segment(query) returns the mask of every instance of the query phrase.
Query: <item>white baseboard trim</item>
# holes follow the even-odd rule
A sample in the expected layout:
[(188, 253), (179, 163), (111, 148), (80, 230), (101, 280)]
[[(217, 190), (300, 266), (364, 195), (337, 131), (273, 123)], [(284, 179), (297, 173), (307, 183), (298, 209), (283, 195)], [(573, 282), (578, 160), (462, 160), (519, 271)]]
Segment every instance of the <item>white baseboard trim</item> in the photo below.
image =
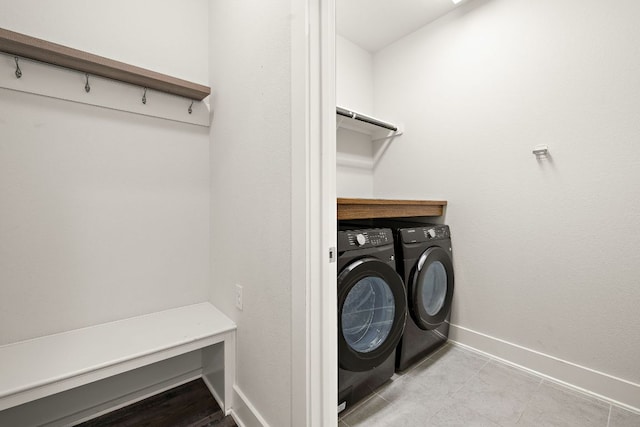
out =
[(233, 386), (234, 395), (233, 402), (233, 407), (231, 410), (231, 415), (238, 425), (238, 427), (270, 427), (268, 423), (237, 385), (236, 383)]
[(229, 415), (233, 418), (235, 422), (238, 427), (246, 427), (246, 426), (234, 411), (232, 407), (229, 412), (230, 412)]
[(527, 370), (555, 382), (560, 383), (608, 402), (635, 412), (640, 412), (640, 384), (635, 383), (531, 349), (457, 325), (451, 323), (449, 337), (453, 343), (479, 352), (519, 368)]

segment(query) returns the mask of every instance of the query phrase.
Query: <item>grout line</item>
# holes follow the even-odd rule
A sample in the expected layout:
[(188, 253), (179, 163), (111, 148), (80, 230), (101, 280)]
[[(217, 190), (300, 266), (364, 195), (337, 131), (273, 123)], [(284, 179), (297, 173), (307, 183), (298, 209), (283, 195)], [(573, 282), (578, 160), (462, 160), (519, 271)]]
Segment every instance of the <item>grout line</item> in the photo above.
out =
[(596, 401), (601, 402), (602, 406), (614, 404), (614, 405), (623, 407), (617, 402), (613, 403), (605, 397), (581, 388), (541, 373), (521, 365), (511, 362), (507, 360), (476, 349), (472, 347), (453, 341), (454, 345), (458, 346), (463, 349), (488, 357), (496, 363), (502, 365), (510, 367), (522, 372), (542, 379), (542, 381), (550, 384), (556, 386), (556, 388), (567, 391), (579, 397), (588, 401)]
[(582, 389), (576, 388), (566, 383), (555, 381), (554, 379), (542, 377), (543, 381), (548, 384), (553, 388), (566, 392), (574, 396), (589, 402), (593, 402), (602, 406), (612, 405), (611, 403), (597, 396)]
[(454, 396), (456, 394), (468, 384), (472, 379), (476, 378), (479, 374), (490, 362), (490, 360), (488, 360), (471, 376), (457, 389), (451, 393), (451, 396)]
[[(554, 384), (557, 384), (597, 400), (603, 403), (603, 405), (610, 404), (634, 413), (640, 413), (640, 408), (635, 407), (598, 393), (567, 382), (536, 370), (492, 354), (455, 340), (450, 339), (447, 341), (454, 345), (497, 360), (500, 362), (540, 377)], [(566, 364), (575, 368), (583, 369), (590, 372), (636, 387), (640, 384), (639, 384), (592, 369), (546, 354), (480, 333), (477, 334), (496, 340), (499, 342), (513, 346), (518, 349), (527, 351), (539, 356), (549, 358), (554, 361)], [(455, 325), (451, 325), (466, 330), (468, 329)], [(470, 330), (470, 332), (478, 333)]]
[(347, 410), (342, 412), (338, 414), (338, 418), (343, 420), (344, 422), (344, 418), (348, 416), (357, 410), (376, 395), (375, 392), (358, 402), (353, 406)]
[(518, 424), (525, 412), (534, 396), (541, 388), (545, 378), (539, 377), (539, 381), (535, 391), (530, 395), (528, 399), (515, 424)]
[(420, 366), (422, 365), (447, 348), (452, 346), (447, 342), (435, 351), (431, 353), (421, 360), (420, 362), (416, 363), (408, 369), (403, 372), (400, 376), (404, 376), (409, 374)]
[[(400, 374), (395, 373), (399, 377), (394, 381), (413, 381), (416, 379), (409, 376), (409, 374), (420, 366), (433, 358), (437, 354), (443, 351), (447, 348), (452, 348), (453, 346), (447, 342), (439, 348), (433, 352), (424, 357), (420, 362), (416, 363), (406, 370)], [(385, 398), (385, 397), (378, 393), (378, 391), (390, 385), (389, 381), (384, 386), (377, 388), (379, 389), (374, 390), (372, 394), (376, 395), (383, 400), (389, 404), (395, 406), (394, 402)]]
[(609, 404), (609, 411), (607, 421), (607, 427), (611, 426), (610, 425), (611, 417), (612, 413), (612, 409), (613, 405), (611, 404)]
[(378, 392), (382, 387), (379, 388), (373, 391), (373, 394), (377, 396), (384, 401), (390, 404), (394, 403), (392, 402), (391, 401), (386, 399), (381, 395)]

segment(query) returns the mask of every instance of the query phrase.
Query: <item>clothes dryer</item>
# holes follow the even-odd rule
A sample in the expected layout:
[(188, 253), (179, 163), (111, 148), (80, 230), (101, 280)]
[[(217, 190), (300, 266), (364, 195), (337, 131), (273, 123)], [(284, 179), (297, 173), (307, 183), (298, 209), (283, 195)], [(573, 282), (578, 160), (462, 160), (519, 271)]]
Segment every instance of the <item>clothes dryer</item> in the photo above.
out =
[(393, 236), (390, 229), (352, 229), (346, 227), (340, 229), (337, 236), (338, 254), (337, 264), (338, 270), (337, 285), (338, 299), (338, 413), (368, 395), (391, 378), (395, 371), (395, 357), (396, 349), (403, 332), (406, 320), (406, 296), (403, 282), (396, 270)]

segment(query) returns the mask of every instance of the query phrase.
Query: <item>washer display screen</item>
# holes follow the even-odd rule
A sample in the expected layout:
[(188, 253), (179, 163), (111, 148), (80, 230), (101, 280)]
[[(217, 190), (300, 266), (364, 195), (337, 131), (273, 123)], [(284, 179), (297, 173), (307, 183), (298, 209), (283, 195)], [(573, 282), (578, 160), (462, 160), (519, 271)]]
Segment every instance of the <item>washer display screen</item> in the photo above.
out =
[(392, 292), (387, 282), (378, 277), (370, 276), (360, 280), (349, 290), (343, 306), (341, 318), (342, 322), (342, 332), (346, 342), (353, 350), (362, 353), (367, 353), (373, 351), (382, 345), (387, 338), (393, 326), (396, 303)]

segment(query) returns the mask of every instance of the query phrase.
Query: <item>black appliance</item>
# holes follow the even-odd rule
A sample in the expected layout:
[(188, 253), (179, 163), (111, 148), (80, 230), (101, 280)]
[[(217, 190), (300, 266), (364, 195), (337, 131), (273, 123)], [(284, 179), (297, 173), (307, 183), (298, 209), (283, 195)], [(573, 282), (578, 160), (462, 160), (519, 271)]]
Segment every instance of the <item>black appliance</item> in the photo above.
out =
[(450, 227), (446, 225), (413, 222), (408, 219), (374, 219), (359, 221), (359, 226), (368, 226), (387, 227), (393, 230), (397, 260), (397, 270), (405, 283), (407, 295), (408, 317), (403, 335), (397, 348), (396, 371), (403, 371), (435, 350), (447, 341), (449, 333), (449, 323), (454, 290), (454, 276)]
[(390, 229), (350, 229), (350, 227), (340, 227), (337, 235), (338, 255), (337, 261), (338, 323), (338, 413), (370, 394), (391, 378), (395, 371), (395, 352), (403, 332), (406, 320), (406, 296), (403, 282), (396, 270), (393, 236)]

